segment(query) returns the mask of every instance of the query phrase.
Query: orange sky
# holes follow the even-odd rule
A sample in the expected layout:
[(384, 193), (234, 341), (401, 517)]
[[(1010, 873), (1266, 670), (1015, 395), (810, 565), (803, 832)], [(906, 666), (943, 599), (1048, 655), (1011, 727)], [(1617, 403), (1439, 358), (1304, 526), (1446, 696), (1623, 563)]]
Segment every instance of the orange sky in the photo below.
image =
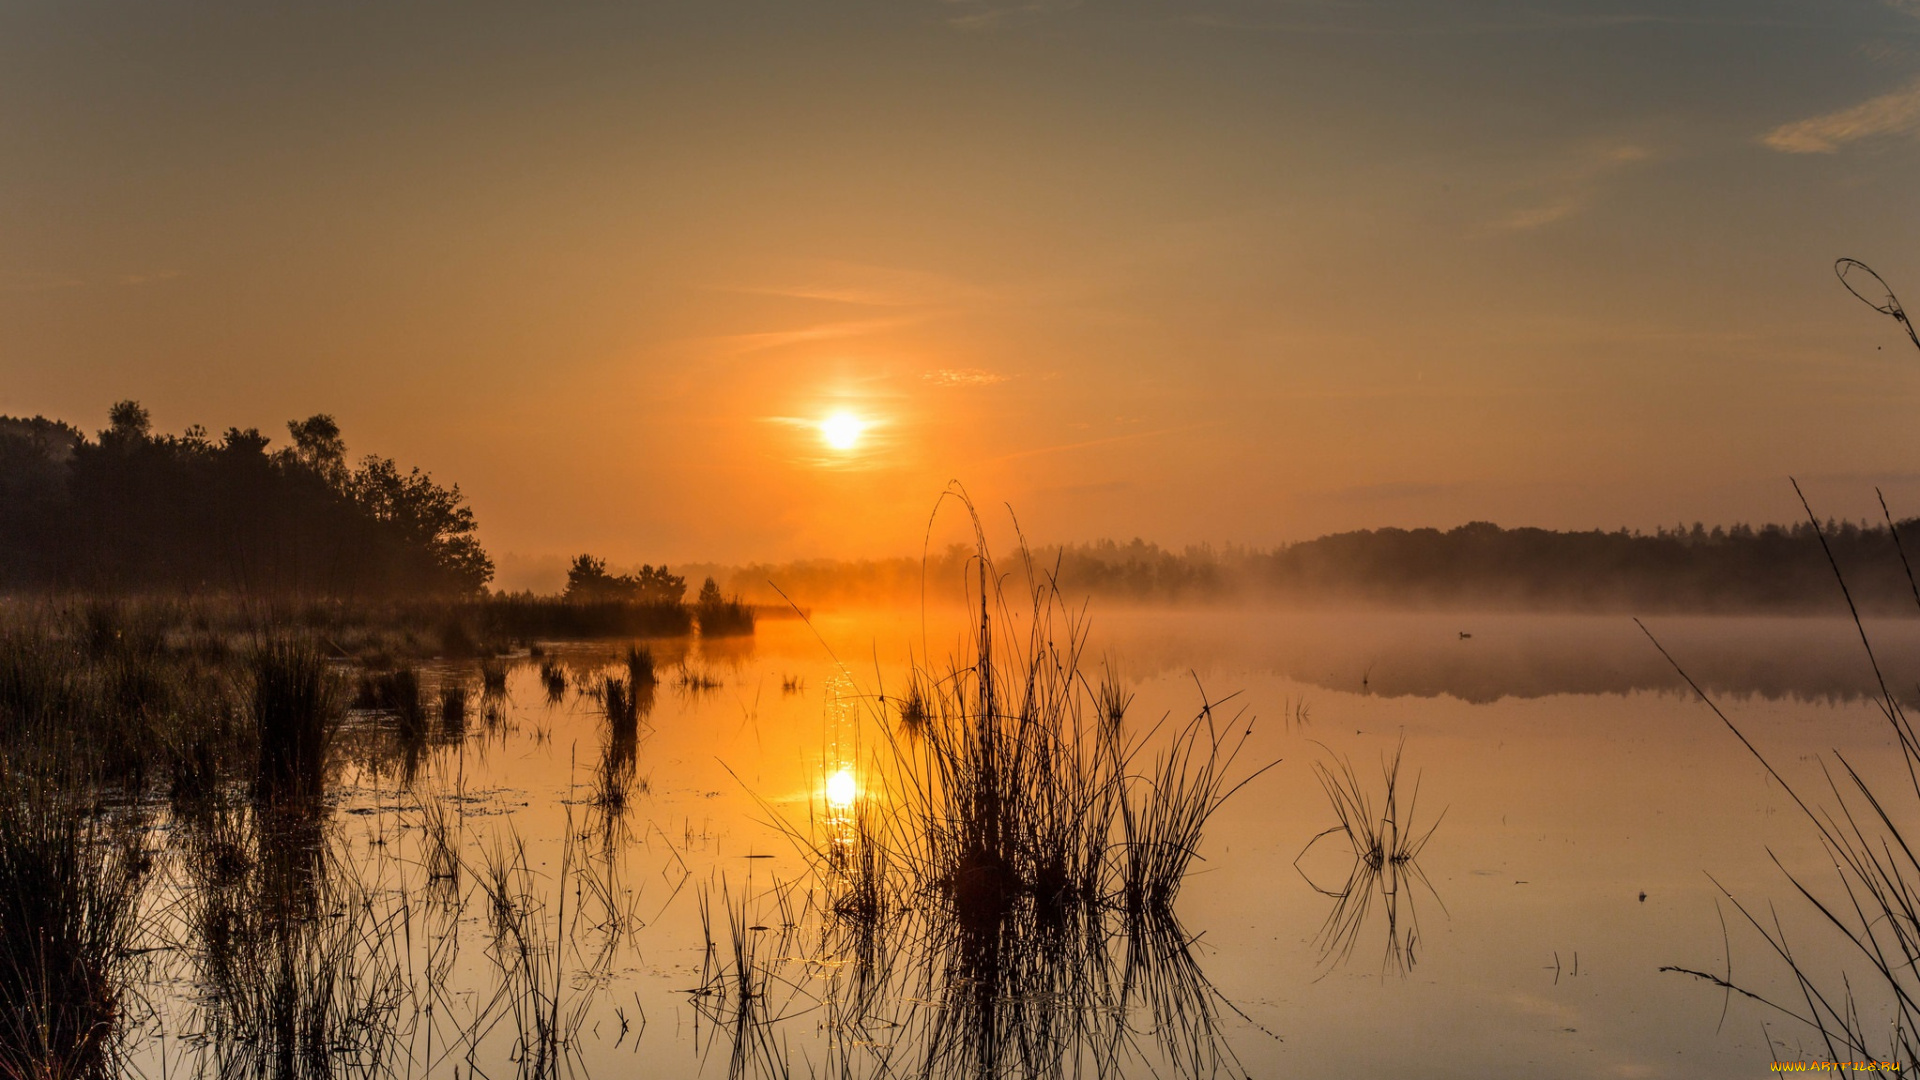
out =
[[(0, 413), (55, 415), (97, 429), (111, 400), (138, 397), (163, 429), (282, 424), (317, 410), (337, 415), (352, 447), (418, 463), (468, 493), (496, 554), (603, 553), (617, 562), (907, 553), (917, 549), (936, 495), (958, 478), (985, 504), (1012, 503), (1036, 541), (1121, 537), (1268, 544), (1351, 527), (1495, 522), (1571, 528), (1793, 518), (1790, 473), (1831, 513), (1866, 514), (1875, 482), (1920, 514), (1920, 353), (1832, 279), (1835, 256), (1864, 258), (1920, 304), (1920, 9), (1909, 3), (1033, 3), (909, 0), (884, 4), (514, 5), (14, 5), (0, 12)], [(871, 422), (853, 453), (832, 453), (814, 425), (843, 408)]]

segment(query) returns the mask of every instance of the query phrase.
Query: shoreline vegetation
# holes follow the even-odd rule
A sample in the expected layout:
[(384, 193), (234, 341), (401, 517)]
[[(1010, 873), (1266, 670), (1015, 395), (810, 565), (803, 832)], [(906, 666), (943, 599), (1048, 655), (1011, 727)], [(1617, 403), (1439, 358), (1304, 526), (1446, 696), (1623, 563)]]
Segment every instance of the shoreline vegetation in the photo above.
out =
[[(1239, 605), (1312, 608), (1449, 609), (1674, 614), (1846, 614), (1834, 592), (1828, 556), (1812, 524), (1712, 527), (1699, 523), (1642, 531), (1566, 532), (1475, 522), (1452, 528), (1358, 530), (1274, 548), (1191, 546), (1177, 551), (1141, 540), (1034, 547), (1033, 557), (1069, 596), (1151, 606)], [(942, 593), (965, 575), (972, 549), (957, 544), (921, 559), (811, 560), (734, 567), (698, 566), (751, 603), (773, 605), (787, 596), (805, 607), (919, 604), (923, 571), (929, 590)], [(1864, 614), (1907, 617), (1915, 614), (1914, 591), (1902, 568), (1901, 552), (1920, 552), (1920, 519), (1824, 523), (1820, 527)]]
[(132, 400), (111, 407), (108, 426), (92, 438), (60, 420), (0, 417), (0, 594), (17, 605), (132, 602), (161, 620), (239, 630), (294, 624), (309, 630), (333, 652), (359, 654), (341, 639), (378, 637), (409, 655), (468, 656), (503, 653), (540, 639), (606, 637), (741, 636), (753, 633), (756, 610), (708, 579), (692, 604), (686, 601), (687, 580), (663, 567), (610, 575), (603, 560), (584, 554), (575, 559), (564, 590), (555, 595), (488, 591), (495, 565), (478, 540), (476, 518), (457, 485), (443, 488), (427, 474), (372, 455), (350, 465), (339, 425), (325, 413), (287, 424), (291, 445), (277, 450), (258, 429), (230, 428), (216, 439), (197, 425), (178, 435), (154, 434), (147, 411)]

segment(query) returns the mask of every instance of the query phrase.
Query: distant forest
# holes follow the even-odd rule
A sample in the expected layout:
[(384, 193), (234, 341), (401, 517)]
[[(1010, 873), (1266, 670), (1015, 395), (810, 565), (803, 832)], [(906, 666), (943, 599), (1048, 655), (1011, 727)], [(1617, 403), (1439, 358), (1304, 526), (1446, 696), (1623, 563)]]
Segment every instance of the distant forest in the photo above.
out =
[(0, 589), (135, 592), (205, 591), (366, 599), (479, 595), (493, 575), (493, 564), (475, 537), (476, 522), (457, 487), (442, 487), (418, 469), (403, 471), (390, 459), (369, 456), (350, 466), (338, 424), (326, 414), (288, 423), (290, 445), (275, 449), (260, 430), (232, 428), (216, 439), (198, 425), (179, 435), (153, 434), (148, 412), (132, 400), (112, 406), (108, 427), (92, 438), (59, 421), (0, 417)]
[[(1033, 552), (1035, 567), (1056, 576), (1067, 594), (1146, 604), (1251, 603), (1320, 606), (1653, 612), (1788, 612), (1845, 611), (1845, 602), (1820, 542), (1822, 531), (1862, 611), (1884, 614), (1920, 614), (1893, 532), (1884, 524), (1831, 521), (1821, 524), (1709, 527), (1699, 524), (1642, 532), (1561, 532), (1474, 522), (1449, 530), (1392, 528), (1341, 533), (1273, 549), (1191, 547), (1175, 552), (1141, 540), (1046, 547)], [(769, 582), (800, 604), (917, 602), (921, 594), (921, 559), (906, 558), (851, 562), (824, 560), (730, 568), (721, 573), (731, 590), (761, 603), (780, 601)], [(965, 585), (970, 549), (955, 547), (928, 556), (925, 595), (933, 602), (950, 602)], [(1920, 518), (1899, 522), (1898, 539), (1910, 558), (1920, 559)], [(1018, 565), (1002, 556), (999, 571), (1017, 573)]]
[[(108, 426), (92, 437), (59, 420), (0, 418), (0, 591), (199, 592), (368, 600), (484, 596), (495, 571), (460, 491), (374, 455), (350, 464), (339, 426), (326, 414), (288, 423), (288, 445), (277, 447), (258, 429), (230, 428), (217, 439), (198, 426), (177, 435), (154, 434), (146, 409), (126, 400), (111, 407)], [(1033, 552), (1035, 566), (1056, 575), (1068, 595), (1142, 604), (1230, 604), (1674, 612), (1844, 611), (1844, 602), (1821, 544), (1823, 535), (1862, 610), (1875, 613), (1920, 613), (1900, 552), (1920, 559), (1920, 518), (1891, 529), (1881, 522), (1811, 524), (1566, 532), (1472, 523), (1451, 529), (1380, 529), (1342, 533), (1272, 549), (1190, 547), (1176, 552), (1141, 540), (1046, 547)], [(924, 591), (921, 558), (824, 560), (728, 567), (683, 567), (718, 578), (701, 589), (715, 626), (748, 610), (724, 595), (766, 604), (813, 606), (917, 603)], [(570, 568), (566, 602), (680, 605), (686, 579), (659, 566), (613, 575), (603, 561), (582, 555)], [(956, 547), (932, 553), (925, 562), (924, 595), (934, 603), (961, 596), (972, 552)], [(1002, 552), (1001, 572), (1018, 570)]]

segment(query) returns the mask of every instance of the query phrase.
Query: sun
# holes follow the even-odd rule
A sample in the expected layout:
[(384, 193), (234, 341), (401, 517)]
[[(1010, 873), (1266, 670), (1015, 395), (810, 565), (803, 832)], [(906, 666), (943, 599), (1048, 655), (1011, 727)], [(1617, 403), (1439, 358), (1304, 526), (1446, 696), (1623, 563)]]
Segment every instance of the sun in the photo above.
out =
[(842, 768), (827, 778), (825, 794), (828, 805), (837, 810), (844, 810), (852, 806), (858, 795), (858, 784), (851, 768)]
[(821, 436), (828, 446), (835, 450), (844, 451), (854, 449), (868, 424), (850, 412), (840, 411), (831, 415), (820, 423)]

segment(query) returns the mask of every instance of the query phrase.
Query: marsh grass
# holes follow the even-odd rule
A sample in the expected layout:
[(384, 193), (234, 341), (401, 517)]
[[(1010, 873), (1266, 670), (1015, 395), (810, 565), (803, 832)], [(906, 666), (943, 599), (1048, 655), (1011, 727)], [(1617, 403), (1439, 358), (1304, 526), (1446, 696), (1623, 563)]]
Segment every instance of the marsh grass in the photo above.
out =
[(119, 1075), (124, 1016), (132, 993), (129, 958), (140, 926), (141, 899), (149, 875), (140, 827), (116, 825), (99, 806), (86, 802), (86, 785), (67, 778), (22, 773), (0, 757), (0, 1076), (86, 1080)]
[[(1420, 940), (1416, 893), (1422, 890), (1437, 904), (1440, 897), (1416, 861), (1446, 815), (1444, 810), (1425, 826), (1417, 821), (1419, 775), (1401, 805), (1404, 741), (1382, 759), (1380, 793), (1377, 799), (1347, 758), (1335, 758), (1332, 764), (1316, 761), (1313, 767), (1337, 822), (1310, 839), (1293, 863), (1312, 889), (1336, 900), (1315, 939), (1323, 965), (1332, 966), (1350, 958), (1365, 930), (1377, 901), (1383, 916), (1386, 942), (1382, 969), (1405, 974), (1417, 963)], [(1323, 840), (1344, 838), (1353, 856), (1345, 882), (1330, 888), (1315, 881), (1300, 865)]]
[(417, 743), (425, 740), (430, 733), (427, 720), (427, 710), (417, 669), (408, 663), (384, 672), (366, 672), (361, 675), (355, 702), (355, 707), (384, 714), (394, 722), (398, 734), (404, 742)]
[(564, 700), (568, 687), (568, 678), (565, 670), (553, 658), (542, 659), (540, 670), (540, 677), (549, 704), (558, 704)]
[(186, 936), (180, 948), (192, 959), (200, 986), (199, 1027), (192, 1040), (205, 1050), (204, 1071), (226, 1076), (246, 1075), (319, 1080), (344, 1074), (387, 1076), (400, 1061), (412, 992), (404, 941), (408, 921), (405, 897), (383, 896), (364, 883), (381, 875), (358, 860), (350, 860), (328, 836), (324, 816), (312, 808), (237, 804), (219, 808), (179, 831), (187, 887), (180, 892)]
[(456, 682), (443, 685), (438, 693), (441, 734), (447, 737), (458, 737), (465, 733), (470, 709), (470, 693), (465, 685)]
[(702, 639), (709, 639), (751, 635), (755, 627), (755, 614), (753, 608), (738, 597), (723, 597), (715, 581), (707, 577), (698, 595), (693, 609)]
[[(916, 665), (891, 709), (880, 695), (857, 697), (872, 709), (864, 726), (878, 745), (852, 807), (816, 797), (805, 825), (788, 824), (770, 804), (761, 804), (815, 866), (822, 951), (835, 973), (820, 996), (841, 1061), (871, 1054), (862, 1067), (884, 1076), (910, 1058), (916, 1075), (1059, 1076), (1084, 1071), (1105, 1075), (1158, 1058), (1186, 1076), (1238, 1069), (1216, 1026), (1224, 1002), (1200, 973), (1173, 907), (1200, 850), (1207, 822), (1227, 799), (1270, 767), (1238, 763), (1253, 726), (1248, 716), (1206, 696), (1186, 723), (1159, 722), (1136, 734), (1125, 723), (1129, 698), (1110, 674), (1097, 683), (1084, 672), (1086, 624), (1049, 575), (1022, 553), (1023, 594), (1010, 600), (964, 494), (955, 492), (976, 525), (976, 556), (969, 572), (969, 607), (978, 614), (961, 653), (941, 670)], [(742, 972), (763, 960), (736, 947), (727, 976), (735, 1029), (753, 1034), (768, 1022), (743, 1015), (767, 984)]]
[(590, 801), (603, 813), (603, 824), (610, 825), (626, 812), (635, 781), (641, 705), (632, 688), (635, 684), (608, 674), (603, 678), (601, 697), (607, 727), (590, 790)]
[(508, 668), (506, 664), (494, 658), (488, 658), (481, 663), (482, 697), (496, 698), (504, 696), (507, 691)]
[(539, 886), (540, 875), (530, 866), (525, 842), (515, 833), (495, 838), (479, 876), (486, 898), (493, 938), (487, 951), (498, 976), (498, 988), (475, 1021), (475, 1039), (499, 1017), (511, 1022), (514, 1040), (508, 1054), (521, 1077), (548, 1078), (583, 1067), (577, 1052), (578, 1040), (613, 958), (618, 939), (609, 934), (598, 951), (576, 966), (568, 958), (579, 954), (580, 905), (568, 906), (569, 895), (586, 896), (586, 880), (575, 881), (579, 865), (574, 820), (569, 812), (558, 870), (552, 877), (552, 900)]
[[(1776, 865), (1822, 926), (1836, 937), (1845, 965), (1837, 975), (1792, 944), (1777, 910), (1760, 911), (1714, 883), (1784, 969), (1791, 987), (1786, 995), (1757, 991), (1734, 978), (1730, 948), (1723, 976), (1674, 964), (1660, 969), (1706, 980), (1731, 994), (1738, 993), (1806, 1026), (1831, 1061), (1862, 1060), (1910, 1065), (1920, 1058), (1920, 853), (1911, 823), (1920, 819), (1920, 736), (1901, 702), (1889, 686), (1841, 568), (1826, 545), (1826, 533), (1795, 482), (1795, 489), (1821, 542), (1878, 685), (1876, 705), (1892, 737), (1902, 780), (1873, 783), (1838, 749), (1819, 761), (1821, 796), (1786, 778), (1642, 623), (1640, 627), (1681, 678), (1786, 793), (1812, 827), (1834, 875), (1825, 888), (1806, 873), (1790, 870), (1770, 851)], [(1919, 604), (1920, 588), (1903, 549), (1899, 557)], [(1900, 1065), (1869, 1070), (1878, 1075), (1899, 1075)]]
[(689, 635), (693, 628), (693, 611), (685, 604), (660, 604), (613, 600), (587, 600), (512, 594), (475, 602), (473, 615), (490, 633), (521, 639), (574, 639), (630, 637), (669, 637)]
[(318, 799), (324, 792), (329, 750), (341, 718), (338, 681), (317, 648), (310, 642), (281, 637), (263, 643), (250, 656), (249, 712), (258, 746), (256, 794), (267, 799)]
[(1221, 715), (1222, 702), (1208, 701), (1184, 724), (1157, 723), (1136, 737), (1125, 729), (1125, 697), (1102, 691), (1082, 671), (1087, 626), (1064, 602), (1053, 579), (1026, 561), (1025, 632), (996, 642), (996, 628), (1017, 625), (981, 542), (974, 600), (980, 615), (968, 654), (939, 673), (917, 671), (909, 687), (925, 687), (926, 713), (915, 738), (903, 738), (881, 723), (880, 801), (897, 810), (874, 828), (894, 867), (934, 889), (959, 921), (976, 927), (997, 924), (1016, 908), (1030, 905), (1039, 916), (1056, 917), (1072, 907), (1108, 907), (1168, 916), (1211, 815), (1240, 788), (1272, 765), (1235, 772), (1252, 725), (1243, 714)]
[(655, 656), (650, 648), (638, 644), (629, 646), (625, 655), (625, 665), (628, 675), (629, 684), (638, 695), (640, 688), (655, 686), (658, 681)]

